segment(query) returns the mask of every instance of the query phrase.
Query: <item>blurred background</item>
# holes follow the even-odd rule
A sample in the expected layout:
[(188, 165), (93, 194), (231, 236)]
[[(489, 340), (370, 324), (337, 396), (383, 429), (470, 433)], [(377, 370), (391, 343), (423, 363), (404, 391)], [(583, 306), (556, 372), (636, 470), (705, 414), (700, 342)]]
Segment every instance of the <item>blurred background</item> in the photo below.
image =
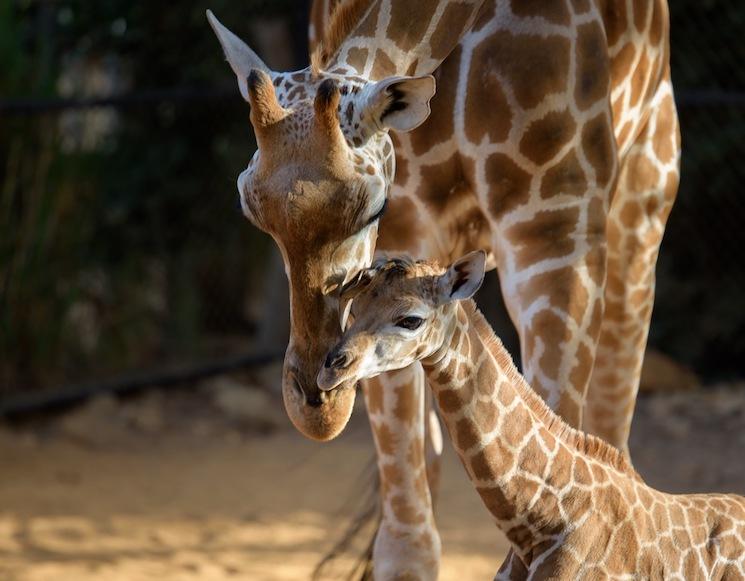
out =
[[(344, 442), (319, 447), (292, 432), (274, 393), (287, 331), (286, 281), (272, 242), (242, 218), (234, 182), (256, 149), (247, 110), (204, 14), (208, 6), (275, 69), (303, 68), (307, 63), (307, 0), (255, 0), (163, 3), (126, 1), (0, 0), (0, 467), (0, 578), (119, 578), (302, 578), (345, 520), (326, 500), (299, 506), (291, 487), (261, 492), (262, 482), (292, 476), (312, 481), (323, 466), (340, 475), (331, 486), (341, 498), (364, 469), (370, 440), (363, 420)], [(673, 79), (683, 135), (682, 182), (661, 250), (645, 386), (634, 429), (634, 456), (644, 476), (669, 490), (744, 487), (745, 474), (733, 465), (743, 444), (745, 357), (745, 69), (745, 6), (736, 0), (671, 0)], [(504, 548), (475, 545), (462, 528), (491, 530), (476, 504), (464, 506), (443, 501), (445, 539), (463, 559), (446, 562), (445, 571), (479, 570), (479, 555)], [(504, 313), (492, 307), (498, 283), (494, 274), (481, 294), (488, 313), (505, 335), (510, 332)], [(468, 488), (458, 473), (452, 475), (452, 491)], [(709, 434), (691, 445), (692, 430)], [(160, 514), (157, 522), (135, 516)], [(702, 458), (689, 459), (696, 445)], [(661, 454), (672, 464), (658, 465)]]

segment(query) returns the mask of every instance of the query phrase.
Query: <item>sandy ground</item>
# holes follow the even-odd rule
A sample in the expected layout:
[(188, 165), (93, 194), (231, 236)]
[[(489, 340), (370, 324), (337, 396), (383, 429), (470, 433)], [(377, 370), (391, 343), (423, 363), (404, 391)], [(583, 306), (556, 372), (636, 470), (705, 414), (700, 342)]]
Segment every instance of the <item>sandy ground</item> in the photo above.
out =
[[(104, 398), (64, 414), (37, 419), (20, 426), (0, 426), (0, 579), (17, 581), (88, 580), (284, 580), (307, 579), (321, 554), (331, 546), (346, 522), (351, 504), (363, 494), (361, 484), (372, 450), (364, 413), (356, 413), (348, 430), (334, 442), (319, 445), (296, 434), (282, 414), (281, 403), (224, 378), (193, 390), (156, 392), (123, 401)], [(641, 398), (631, 444), (637, 468), (652, 484), (670, 491), (721, 490), (745, 493), (745, 387), (741, 385)], [(481, 507), (458, 462), (448, 447), (438, 519), (443, 541), (442, 579), (491, 579), (506, 551), (506, 544)]]

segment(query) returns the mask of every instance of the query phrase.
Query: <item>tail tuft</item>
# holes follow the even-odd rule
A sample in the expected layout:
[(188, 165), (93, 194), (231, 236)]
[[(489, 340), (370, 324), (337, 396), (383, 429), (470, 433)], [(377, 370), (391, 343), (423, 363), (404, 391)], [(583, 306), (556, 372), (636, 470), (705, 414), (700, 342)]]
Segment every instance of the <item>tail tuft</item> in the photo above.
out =
[[(342, 557), (349, 556), (353, 557), (353, 565), (348, 571), (341, 573), (343, 579), (350, 581), (372, 581), (372, 554), (375, 540), (382, 516), (379, 497), (380, 481), (374, 456), (367, 464), (353, 489), (363, 491), (347, 501), (341, 512), (353, 512), (351, 519), (340, 537), (324, 556), (316, 566), (311, 577), (312, 581), (320, 581), (333, 575), (334, 564)], [(353, 505), (357, 504), (356, 511)]]

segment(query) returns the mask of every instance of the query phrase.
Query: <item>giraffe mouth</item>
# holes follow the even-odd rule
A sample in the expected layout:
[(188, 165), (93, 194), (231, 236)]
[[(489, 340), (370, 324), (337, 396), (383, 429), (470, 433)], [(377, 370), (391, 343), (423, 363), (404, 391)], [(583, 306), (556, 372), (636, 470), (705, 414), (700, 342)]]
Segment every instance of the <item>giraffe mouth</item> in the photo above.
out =
[(357, 379), (354, 375), (355, 364), (356, 358), (348, 351), (338, 346), (330, 351), (317, 375), (316, 382), (319, 390), (323, 393), (327, 393), (337, 389), (353, 386), (357, 384)]
[(317, 378), (317, 386), (321, 393), (325, 394), (329, 394), (351, 388), (354, 389), (359, 385), (360, 379), (350, 369), (336, 370), (323, 367), (319, 372)]
[(315, 384), (315, 380), (303, 381), (291, 372), (286, 373), (283, 382), (283, 399), (286, 410), (294, 426), (305, 436), (318, 441), (327, 441), (337, 436), (347, 423), (352, 412), (356, 393), (354, 389), (347, 389), (345, 385), (339, 385), (337, 389), (329, 391), (322, 391)]
[(335, 390), (355, 385), (357, 382), (348, 381), (344, 374), (336, 373), (332, 370), (322, 368), (319, 373), (317, 379), (317, 384), (321, 394), (327, 395), (326, 394)]

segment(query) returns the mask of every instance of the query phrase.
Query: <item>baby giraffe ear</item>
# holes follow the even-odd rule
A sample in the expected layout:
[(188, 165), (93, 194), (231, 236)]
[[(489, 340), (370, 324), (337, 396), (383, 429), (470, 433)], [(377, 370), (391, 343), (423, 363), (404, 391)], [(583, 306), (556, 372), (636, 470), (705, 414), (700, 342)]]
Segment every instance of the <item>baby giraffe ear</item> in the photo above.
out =
[(429, 101), (435, 95), (435, 79), (430, 75), (418, 77), (390, 77), (369, 85), (365, 90), (363, 110), (362, 117), (380, 131), (391, 129), (404, 132), (411, 131), (425, 121), (431, 112)]
[(483, 281), (485, 273), (486, 254), (482, 249), (470, 253), (452, 263), (446, 272), (440, 276), (438, 283), (439, 291), (439, 304), (444, 304), (448, 302), (467, 299), (472, 297), (480, 287)]

